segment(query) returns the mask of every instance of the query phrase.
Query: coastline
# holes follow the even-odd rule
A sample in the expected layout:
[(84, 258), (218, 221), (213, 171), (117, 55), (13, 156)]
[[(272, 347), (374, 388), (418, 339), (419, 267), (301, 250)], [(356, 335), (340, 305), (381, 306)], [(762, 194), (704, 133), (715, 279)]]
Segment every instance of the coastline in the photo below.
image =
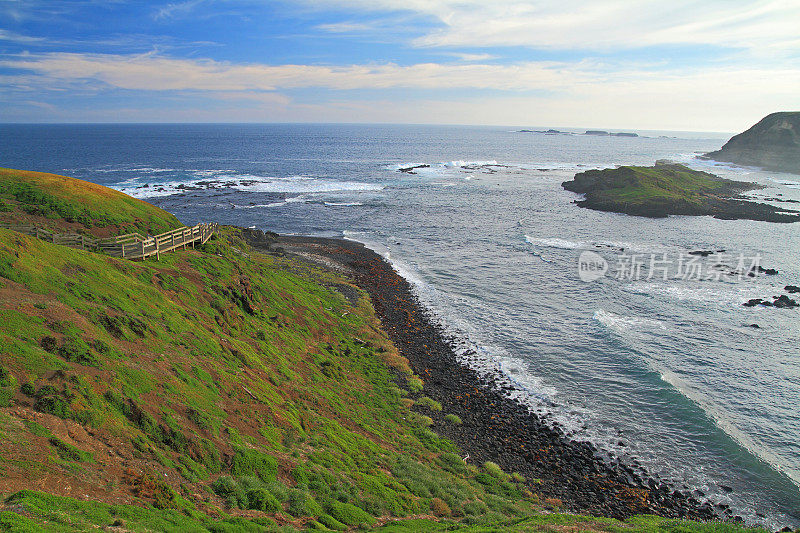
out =
[[(424, 390), (411, 398), (426, 395), (443, 406), (442, 413), (425, 412), (436, 421), (432, 429), (451, 440), (476, 464), (493, 461), (509, 472), (518, 472), (529, 480), (529, 488), (553, 507), (575, 512), (624, 519), (637, 514), (653, 514), (670, 518), (740, 521), (726, 505), (702, 501), (702, 494), (692, 493), (685, 485), (677, 488), (652, 477), (640, 468), (606, 457), (591, 443), (574, 441), (506, 394), (510, 389), (499, 381), (483, 378), (475, 371), (460, 362), (449, 338), (414, 294), (412, 285), (396, 271), (388, 261), (361, 243), (341, 239), (264, 234), (258, 231), (243, 230), (243, 235), (252, 246), (289, 254), (347, 275), (368, 294), (385, 330), (415, 371), (424, 381)], [(445, 413), (457, 415), (463, 421), (461, 425), (446, 424), (443, 419)]]

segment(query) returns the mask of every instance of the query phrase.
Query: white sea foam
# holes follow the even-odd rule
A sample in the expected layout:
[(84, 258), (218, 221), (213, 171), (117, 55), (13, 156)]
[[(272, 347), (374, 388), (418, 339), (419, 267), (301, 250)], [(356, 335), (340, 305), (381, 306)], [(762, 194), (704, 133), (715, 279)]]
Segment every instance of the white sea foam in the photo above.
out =
[(650, 330), (655, 329), (668, 330), (664, 323), (658, 320), (641, 317), (620, 315), (603, 309), (597, 309), (592, 318), (620, 335), (632, 330)]
[(800, 182), (794, 180), (780, 179), (773, 178), (769, 177), (767, 179), (775, 183), (777, 183), (783, 185), (797, 186), (800, 185)]
[(218, 174), (212, 179), (179, 180), (159, 183), (143, 183), (141, 179), (128, 180), (117, 184), (115, 188), (129, 195), (140, 198), (167, 196), (175, 194), (181, 194), (198, 190), (231, 189), (248, 192), (303, 194), (312, 193), (377, 191), (385, 189), (382, 185), (374, 183), (336, 180), (307, 176), (272, 177), (249, 175), (236, 175)]
[(177, 169), (167, 168), (140, 167), (136, 168), (132, 168), (124, 171), (128, 172), (147, 173), (153, 174), (158, 173), (175, 172)]
[(423, 171), (429, 168), (458, 168), (471, 167), (496, 166), (500, 164), (495, 160), (455, 160), (444, 162), (409, 162), (389, 165), (384, 168), (395, 171), (412, 169), (415, 171)]
[(771, 290), (762, 286), (750, 284), (743, 286), (726, 283), (687, 283), (683, 282), (669, 283), (645, 282), (634, 282), (622, 286), (622, 290), (629, 293), (656, 296), (682, 301), (691, 301), (711, 303), (728, 307), (733, 306), (737, 307), (751, 298), (763, 296), (764, 292)]
[(575, 241), (563, 239), (555, 237), (535, 237), (525, 234), (524, 237), (526, 242), (532, 246), (554, 248), (569, 250), (576, 249), (594, 249), (600, 251), (607, 250), (612, 252), (641, 253), (639, 254), (656, 253), (665, 253), (665, 247), (654, 243), (639, 243), (623, 241)]
[(364, 205), (362, 202), (329, 202), (327, 201), (323, 203), (328, 206), (341, 207), (361, 206)]
[(470, 161), (459, 160), (455, 161), (451, 161), (443, 163), (443, 166), (448, 167), (456, 167), (460, 168), (467, 167), (493, 166), (497, 166), (498, 162), (495, 160), (488, 160)]
[(579, 241), (571, 241), (558, 238), (538, 238), (525, 235), (525, 240), (530, 244), (536, 246), (541, 246), (553, 248), (568, 249), (578, 249), (590, 246), (587, 242)]

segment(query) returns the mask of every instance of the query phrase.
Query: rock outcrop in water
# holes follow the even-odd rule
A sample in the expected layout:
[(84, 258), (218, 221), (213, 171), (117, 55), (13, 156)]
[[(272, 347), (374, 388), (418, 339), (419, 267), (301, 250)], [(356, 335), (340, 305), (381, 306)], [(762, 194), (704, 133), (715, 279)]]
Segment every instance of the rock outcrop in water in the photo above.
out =
[(761, 185), (724, 179), (709, 173), (693, 170), (680, 164), (657, 164), (652, 167), (624, 166), (615, 169), (591, 170), (576, 174), (572, 181), (563, 182), (562, 186), (567, 190), (585, 195), (585, 199), (576, 201), (579, 206), (604, 211), (656, 218), (672, 215), (704, 215), (727, 220), (744, 219), (773, 222), (800, 222), (800, 213), (746, 200), (740, 197), (741, 192), (762, 188)]
[(748, 130), (733, 137), (719, 150), (705, 154), (705, 158), (747, 166), (755, 166), (770, 170), (800, 174), (800, 112), (778, 112), (768, 115)]

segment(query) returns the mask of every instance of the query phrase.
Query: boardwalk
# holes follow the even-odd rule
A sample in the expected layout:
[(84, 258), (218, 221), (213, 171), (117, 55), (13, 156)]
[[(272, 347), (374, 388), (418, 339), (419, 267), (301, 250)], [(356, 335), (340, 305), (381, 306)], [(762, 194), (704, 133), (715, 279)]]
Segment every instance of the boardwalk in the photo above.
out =
[(189, 227), (178, 228), (152, 237), (145, 237), (137, 233), (133, 233), (104, 239), (96, 239), (75, 233), (54, 233), (33, 225), (0, 224), (0, 228), (8, 229), (34, 236), (52, 243), (86, 250), (98, 251), (111, 256), (129, 259), (143, 259), (155, 255), (158, 259), (161, 253), (198, 244), (203, 244), (218, 231), (219, 226), (215, 223), (205, 223)]

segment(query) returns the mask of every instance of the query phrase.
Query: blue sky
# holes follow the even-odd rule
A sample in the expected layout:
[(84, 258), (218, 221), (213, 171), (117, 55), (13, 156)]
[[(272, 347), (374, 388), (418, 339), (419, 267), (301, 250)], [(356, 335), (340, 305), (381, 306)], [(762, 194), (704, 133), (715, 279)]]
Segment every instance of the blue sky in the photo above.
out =
[(732, 131), (744, 129), (772, 110), (800, 110), (800, 3), (796, 0), (741, 1), (553, 0), (193, 0), (166, 2), (111, 0), (0, 0), (0, 122), (395, 122)]

